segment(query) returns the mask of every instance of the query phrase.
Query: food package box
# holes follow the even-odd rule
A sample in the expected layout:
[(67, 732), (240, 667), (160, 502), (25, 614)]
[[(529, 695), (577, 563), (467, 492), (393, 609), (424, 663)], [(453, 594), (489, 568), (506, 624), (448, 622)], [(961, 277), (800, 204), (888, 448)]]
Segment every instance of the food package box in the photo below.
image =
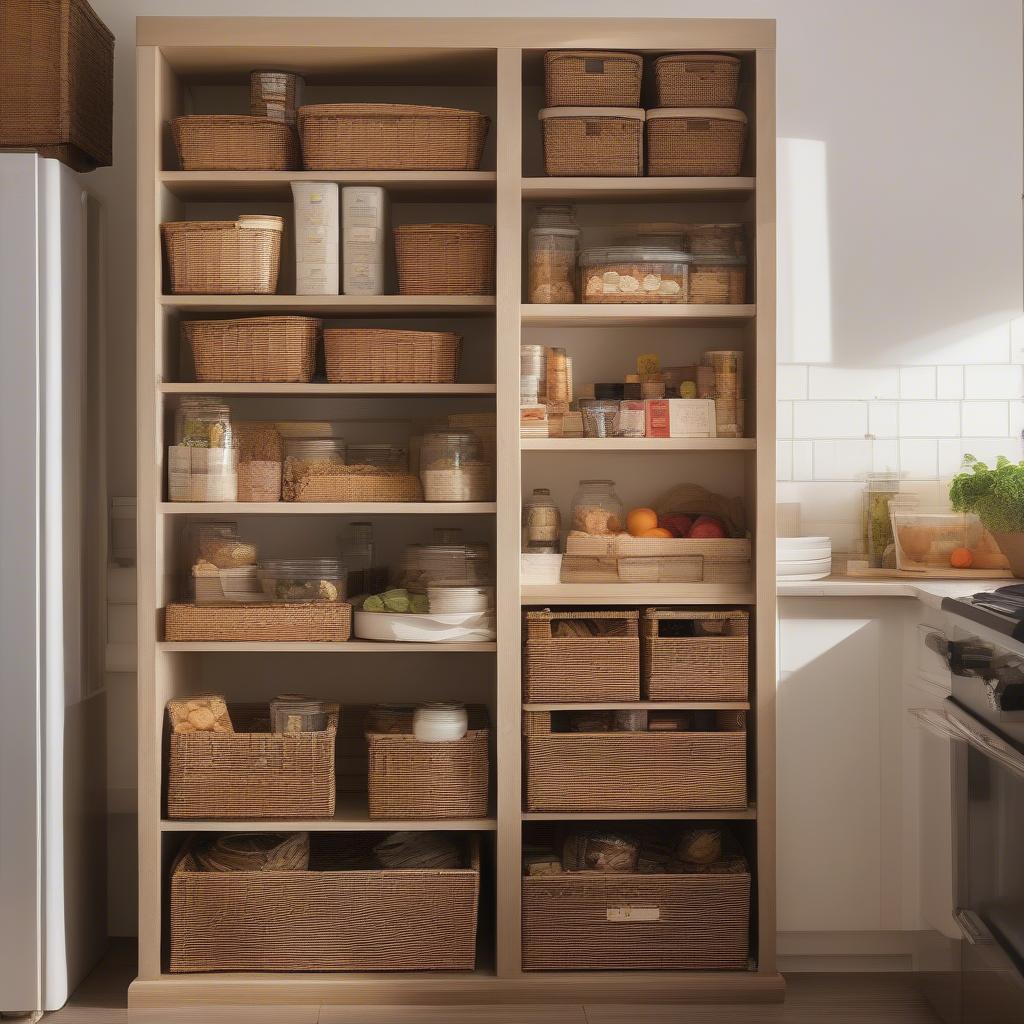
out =
[(547, 437), (549, 432), (548, 412), (546, 406), (542, 404), (520, 406), (520, 437)]
[(385, 262), (387, 238), (386, 224), (387, 216), (387, 196), (383, 188), (366, 186), (350, 186), (342, 188), (342, 221), (343, 293), (347, 295), (382, 295), (385, 289)]
[(652, 399), (645, 402), (646, 437), (699, 437), (712, 438), (717, 436), (715, 402), (711, 399)]

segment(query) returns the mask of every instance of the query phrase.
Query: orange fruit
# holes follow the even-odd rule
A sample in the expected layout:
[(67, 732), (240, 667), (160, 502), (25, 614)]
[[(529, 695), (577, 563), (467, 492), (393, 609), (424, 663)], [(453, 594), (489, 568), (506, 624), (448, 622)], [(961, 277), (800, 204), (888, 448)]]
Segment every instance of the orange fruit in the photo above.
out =
[(663, 527), (655, 527), (640, 534), (639, 536), (645, 538), (671, 538), (675, 535), (668, 529)]
[(966, 569), (971, 567), (974, 561), (972, 553), (968, 548), (960, 547), (953, 550), (950, 554), (949, 562), (952, 567), (962, 569)]
[(651, 508), (642, 507), (629, 510), (626, 519), (626, 528), (630, 535), (637, 537), (645, 535), (647, 531), (658, 528), (658, 520), (657, 513)]

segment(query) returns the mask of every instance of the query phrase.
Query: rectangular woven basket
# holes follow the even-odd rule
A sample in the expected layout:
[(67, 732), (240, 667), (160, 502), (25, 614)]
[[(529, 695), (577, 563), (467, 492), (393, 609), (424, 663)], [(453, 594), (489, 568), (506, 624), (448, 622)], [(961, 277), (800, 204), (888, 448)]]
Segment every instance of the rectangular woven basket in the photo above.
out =
[(658, 107), (734, 107), (736, 103), (741, 63), (740, 58), (729, 54), (709, 53), (681, 53), (664, 55), (654, 61), (654, 74)]
[(165, 608), (165, 640), (171, 642), (345, 642), (351, 637), (352, 606), (343, 602), (317, 603), (265, 603), (197, 606), (192, 604), (172, 603)]
[(556, 109), (542, 121), (545, 174), (549, 176), (638, 176), (643, 174), (644, 132), (643, 112), (639, 111), (637, 116), (628, 116), (613, 109), (603, 112), (594, 109), (588, 116), (572, 114), (570, 108), (564, 113)]
[[(640, 695), (638, 623), (640, 614), (636, 609), (619, 611), (606, 610), (568, 611), (529, 611), (524, 614), (525, 635), (523, 669), (524, 701), (551, 702), (638, 700)], [(564, 620), (587, 621), (617, 621), (623, 624), (624, 636), (554, 637), (556, 623)]]
[(334, 472), (323, 475), (299, 475), (294, 486), (294, 501), (338, 503), (353, 502), (417, 502), (423, 500), (423, 490), (419, 478), (410, 474), (369, 475), (340, 472)]
[[(678, 115), (669, 117), (656, 116), (660, 111), (651, 111), (646, 122), (647, 152), (647, 173), (651, 176), (737, 176), (741, 171), (747, 133), (747, 123), (715, 116), (687, 116), (687, 108), (675, 108)], [(696, 108), (698, 114), (703, 108)]]
[[(465, 867), (450, 869), (258, 871), (200, 872), (188, 846), (173, 866), (170, 879), (170, 970), (174, 973), (221, 971), (469, 971), (474, 970), (480, 872), (478, 837), (467, 836)], [(311, 836), (311, 865), (328, 861), (332, 849), (344, 844), (349, 837), (323, 834)]]
[(330, 818), (335, 812), (335, 741), (339, 716), (338, 704), (329, 703), (327, 730), (284, 735), (267, 731), (266, 708), (233, 705), (229, 708), (235, 733), (192, 732), (168, 734), (167, 815), (172, 819), (295, 819)]
[(491, 224), (405, 224), (394, 229), (395, 253), (400, 295), (448, 295), (452, 296), (493, 295), (495, 291), (495, 229)]
[(182, 170), (291, 170), (299, 168), (301, 161), (298, 138), (292, 125), (271, 118), (234, 115), (190, 115), (173, 119), (171, 123), (172, 133)]
[(277, 288), (280, 264), (281, 229), (261, 226), (247, 227), (240, 221), (198, 221), (161, 223), (161, 233), (167, 260), (171, 294), (273, 294)]
[(204, 320), (182, 321), (181, 338), (191, 347), (197, 382), (310, 382), (314, 373), (317, 347), (321, 332), (321, 320), (299, 316), (269, 316), (224, 320)]
[(689, 302), (696, 304), (743, 304), (746, 300), (747, 264), (727, 264), (708, 262), (701, 262), (698, 257), (690, 267), (690, 287)]
[(621, 874), (598, 872), (575, 872), (552, 876), (524, 877), (522, 883), (523, 968), (527, 970), (739, 970), (748, 968), (751, 883), (750, 873), (667, 875)]
[(566, 50), (562, 51), (547, 51), (544, 56), (545, 86), (545, 103), (546, 107), (569, 106), (640, 106), (643, 60), (640, 54), (616, 51)]
[(460, 351), (460, 337), (452, 332), (413, 331), (378, 328), (337, 328), (324, 331), (324, 347), (327, 380), (333, 383), (452, 383), (456, 380)]

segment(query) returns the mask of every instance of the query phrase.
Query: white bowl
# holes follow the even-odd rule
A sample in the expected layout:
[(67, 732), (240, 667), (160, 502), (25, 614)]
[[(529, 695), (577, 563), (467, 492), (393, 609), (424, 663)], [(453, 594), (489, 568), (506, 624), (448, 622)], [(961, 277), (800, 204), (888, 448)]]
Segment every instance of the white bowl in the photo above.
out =
[(405, 642), (447, 643), (492, 641), (496, 639), (495, 617), (493, 612), (477, 613), (435, 614), (372, 612), (355, 609), (353, 619), (353, 634), (358, 639)]

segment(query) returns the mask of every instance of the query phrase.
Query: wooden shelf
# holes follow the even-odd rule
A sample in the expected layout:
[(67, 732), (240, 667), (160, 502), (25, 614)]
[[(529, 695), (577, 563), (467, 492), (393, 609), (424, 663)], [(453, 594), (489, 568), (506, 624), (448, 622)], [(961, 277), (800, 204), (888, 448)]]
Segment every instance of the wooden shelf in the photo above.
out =
[(743, 810), (695, 811), (678, 811), (570, 812), (523, 812), (522, 817), (524, 821), (625, 821), (648, 820), (753, 820), (757, 817), (755, 804), (751, 804)]
[(754, 595), (749, 589), (723, 584), (560, 584), (545, 586), (521, 586), (521, 603), (525, 605), (552, 604), (609, 605), (659, 604), (690, 605), (719, 604), (744, 605), (756, 603)]
[(476, 653), (494, 653), (498, 647), (495, 642), (457, 643), (384, 642), (353, 640), (345, 642), (167, 642), (157, 642), (157, 650), (163, 653), (317, 653), (340, 654)]
[(493, 395), (497, 392), (494, 383), (464, 384), (333, 384), (320, 382), (312, 383), (217, 383), (169, 382), (158, 385), (158, 390), (163, 394), (264, 395), (335, 396), (460, 396)]
[(618, 326), (681, 326), (690, 324), (699, 326), (741, 324), (754, 319), (756, 312), (755, 305), (651, 305), (551, 304), (547, 305), (523, 304), (521, 318), (523, 325), (583, 327)]
[(523, 179), (522, 190), (524, 199), (546, 202), (599, 200), (615, 202), (670, 201), (702, 201), (715, 202), (746, 199), (755, 191), (755, 179), (750, 177), (541, 177)]
[(495, 502), (353, 502), (346, 503), (288, 502), (160, 502), (157, 510), (164, 515), (326, 515), (468, 515), (495, 514), (497, 507)]
[(375, 296), (319, 295), (161, 295), (159, 301), (165, 309), (174, 309), (186, 312), (262, 312), (287, 311), (338, 317), (371, 314), (398, 316), (489, 315), (496, 309), (494, 296), (411, 296), (397, 295)]
[(522, 703), (523, 711), (578, 711), (601, 710), (750, 710), (750, 702), (696, 702), (648, 701), (598, 702)]
[(520, 447), (522, 451), (590, 453), (614, 453), (621, 454), (648, 451), (688, 451), (697, 452), (752, 451), (756, 450), (756, 440), (752, 438), (557, 438), (521, 438)]

